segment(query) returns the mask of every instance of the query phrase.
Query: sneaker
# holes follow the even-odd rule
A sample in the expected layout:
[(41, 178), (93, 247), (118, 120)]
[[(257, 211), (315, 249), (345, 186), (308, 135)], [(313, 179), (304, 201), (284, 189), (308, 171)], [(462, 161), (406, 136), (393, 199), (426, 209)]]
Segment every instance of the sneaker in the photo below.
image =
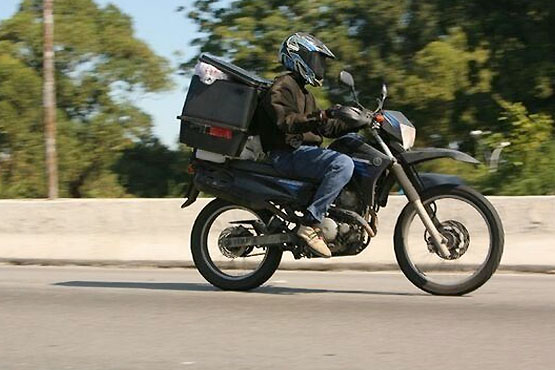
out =
[(301, 225), (297, 231), (297, 235), (303, 239), (306, 243), (311, 251), (315, 254), (321, 257), (327, 258), (331, 257), (331, 252), (327, 245), (320, 234), (312, 227), (308, 226)]

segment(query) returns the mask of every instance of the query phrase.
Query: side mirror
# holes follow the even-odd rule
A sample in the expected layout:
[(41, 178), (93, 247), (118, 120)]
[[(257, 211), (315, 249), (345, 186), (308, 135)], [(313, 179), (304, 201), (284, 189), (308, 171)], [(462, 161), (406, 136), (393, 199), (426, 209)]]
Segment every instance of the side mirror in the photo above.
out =
[(352, 89), (354, 89), (354, 81), (353, 77), (349, 72), (345, 71), (341, 71), (339, 75), (339, 79), (341, 83)]
[(360, 106), (355, 88), (354, 80), (352, 75), (349, 72), (345, 71), (341, 71), (339, 75), (339, 81), (348, 87), (349, 87), (353, 96), (353, 98), (356, 104)]
[(382, 85), (382, 95), (381, 99), (379, 98), (377, 98), (378, 106), (375, 112), (378, 112), (382, 110), (384, 105), (384, 103), (387, 97), (387, 87), (385, 83), (383, 84)]

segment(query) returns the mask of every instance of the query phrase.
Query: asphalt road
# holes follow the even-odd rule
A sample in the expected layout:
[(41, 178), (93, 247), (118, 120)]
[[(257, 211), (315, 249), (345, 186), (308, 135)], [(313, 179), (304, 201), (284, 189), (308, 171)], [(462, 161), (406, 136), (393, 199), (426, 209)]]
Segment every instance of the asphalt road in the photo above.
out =
[(278, 272), (267, 286), (250, 293), (224, 292), (213, 289), (193, 270), (165, 269), (121, 269), (0, 266), (0, 369), (368, 369), (555, 369), (555, 275), (497, 275), (481, 289), (466, 297), (434, 297), (418, 291), (400, 274), (349, 272)]

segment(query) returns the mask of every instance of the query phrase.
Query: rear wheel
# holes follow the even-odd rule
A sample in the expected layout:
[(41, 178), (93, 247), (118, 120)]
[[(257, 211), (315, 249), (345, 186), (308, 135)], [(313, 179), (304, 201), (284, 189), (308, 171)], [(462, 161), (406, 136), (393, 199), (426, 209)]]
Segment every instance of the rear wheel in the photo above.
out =
[(215, 199), (202, 210), (195, 221), (191, 236), (191, 251), (195, 265), (204, 278), (213, 285), (225, 290), (248, 290), (260, 286), (270, 278), (278, 267), (283, 253), (279, 247), (225, 247), (221, 241), (227, 238), (262, 235), (260, 225), (264, 225), (270, 216), (263, 212), (251, 210), (220, 199)]
[(429, 235), (416, 213), (415, 209), (410, 203), (404, 208), (396, 224), (394, 240), (396, 258), (402, 271), (411, 282), (422, 290), (439, 295), (463, 295), (480, 287), (491, 277), (499, 265), (503, 250), (504, 234), (500, 218), (491, 204), (484, 196), (465, 186), (442, 185), (427, 190), (421, 195), (422, 203), (432, 213), (437, 222), (439, 231), (448, 240), (449, 258), (443, 257), (436, 252)]

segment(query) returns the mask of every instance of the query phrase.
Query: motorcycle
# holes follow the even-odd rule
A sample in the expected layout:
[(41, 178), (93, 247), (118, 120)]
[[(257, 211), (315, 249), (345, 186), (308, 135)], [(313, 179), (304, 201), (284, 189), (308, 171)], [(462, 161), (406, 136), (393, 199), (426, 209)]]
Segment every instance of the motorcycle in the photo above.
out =
[[(401, 271), (418, 288), (435, 295), (464, 295), (483, 285), (497, 269), (503, 252), (504, 232), (500, 218), (491, 203), (482, 195), (451, 176), (418, 172), (416, 164), (440, 158), (447, 158), (472, 164), (480, 162), (469, 155), (455, 150), (436, 148), (413, 149), (416, 132), (414, 125), (400, 112), (384, 109), (388, 89), (384, 84), (377, 108), (373, 110), (366, 109), (358, 100), (352, 75), (342, 70), (339, 80), (351, 90), (355, 105), (339, 107), (334, 117), (355, 123), (370, 134), (365, 137), (355, 132), (336, 139), (328, 148), (352, 157), (355, 165), (353, 176), (332, 205), (320, 227), (334, 258), (357, 255), (367, 248), (378, 231), (378, 210), (386, 206), (392, 189), (397, 183), (408, 201), (397, 219), (393, 238), (394, 252)], [(318, 184), (306, 178), (285, 178), (279, 175), (269, 163), (235, 159), (217, 163), (196, 158), (192, 160), (193, 178), (183, 208), (192, 205), (200, 191), (216, 196), (200, 213), (194, 223), (191, 236), (191, 249), (195, 266), (208, 282), (224, 290), (249, 290), (264, 284), (277, 270), (284, 252), (291, 252), (295, 259), (315, 257), (295, 233), (303, 213), (310, 202)]]

